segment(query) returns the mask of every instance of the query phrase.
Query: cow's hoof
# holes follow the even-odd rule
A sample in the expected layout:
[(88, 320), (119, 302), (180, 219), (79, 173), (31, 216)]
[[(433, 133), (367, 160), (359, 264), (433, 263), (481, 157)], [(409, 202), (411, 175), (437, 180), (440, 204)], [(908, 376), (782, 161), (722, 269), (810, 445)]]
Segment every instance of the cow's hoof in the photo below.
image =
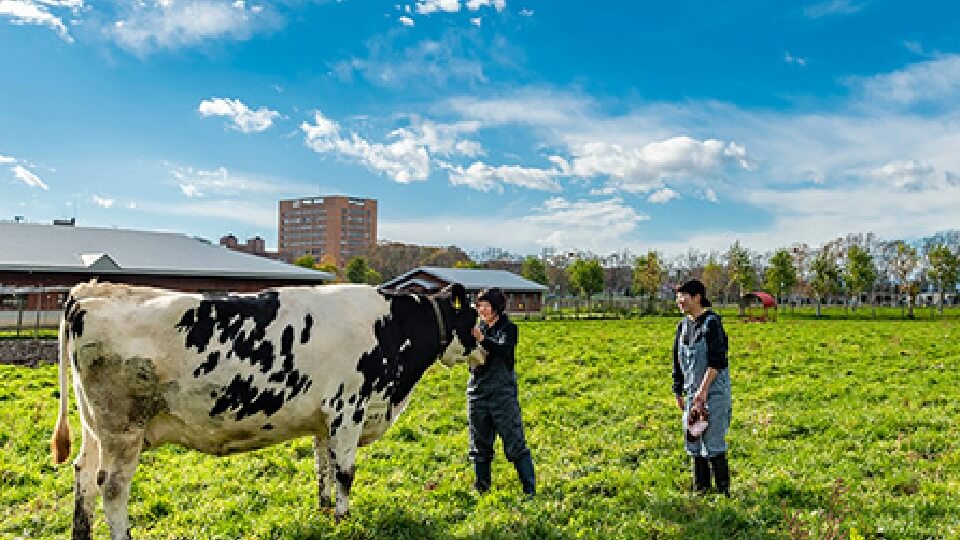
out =
[(320, 510), (328, 510), (334, 507), (332, 499), (328, 497), (321, 497), (319, 501), (319, 506)]

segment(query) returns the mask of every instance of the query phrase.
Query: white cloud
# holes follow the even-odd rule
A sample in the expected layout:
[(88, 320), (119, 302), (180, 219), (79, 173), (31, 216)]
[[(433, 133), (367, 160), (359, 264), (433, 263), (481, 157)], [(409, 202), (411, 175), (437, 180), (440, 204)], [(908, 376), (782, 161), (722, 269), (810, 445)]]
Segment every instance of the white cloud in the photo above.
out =
[(569, 200), (561, 197), (554, 197), (524, 213), (523, 217), (499, 216), (494, 217), (499, 229), (510, 233), (492, 238), (490, 234), (491, 217), (473, 218), (460, 215), (419, 218), (408, 220), (385, 220), (378, 223), (381, 238), (393, 240), (433, 245), (458, 245), (467, 249), (481, 249), (495, 242), (496, 246), (518, 253), (535, 253), (542, 247), (589, 249), (599, 253), (610, 252), (635, 243), (638, 225), (649, 218), (615, 198), (598, 201)]
[(537, 244), (559, 248), (573, 248), (579, 246), (595, 246), (608, 244), (617, 240), (625, 243), (629, 234), (635, 231), (638, 223), (650, 219), (624, 203), (622, 199), (615, 198), (599, 201), (571, 201), (562, 197), (555, 197), (548, 200), (530, 216), (521, 219), (526, 222), (544, 226), (551, 233), (538, 239)]
[(347, 137), (341, 136), (339, 124), (323, 116), (318, 110), (315, 114), (314, 125), (303, 121), (301, 128), (305, 135), (305, 144), (317, 153), (325, 153), (332, 152), (357, 159), (370, 169), (387, 175), (398, 183), (426, 180), (430, 169), (430, 159), (426, 148), (419, 144), (407, 133), (392, 132), (392, 136), (401, 138), (390, 144), (371, 143), (354, 133)]
[(393, 142), (385, 143), (373, 143), (355, 133), (343, 136), (339, 123), (323, 116), (322, 112), (316, 111), (313, 125), (305, 121), (300, 126), (305, 136), (305, 144), (317, 153), (334, 153), (356, 159), (370, 169), (388, 176), (398, 183), (405, 183), (426, 180), (431, 170), (431, 154), (443, 156), (460, 155), (471, 157), (482, 154), (482, 147), (475, 141), (460, 139), (459, 134), (475, 132), (479, 127), (478, 123), (469, 121), (452, 124), (440, 124), (427, 120), (416, 119), (411, 126), (393, 130), (386, 136)]
[(652, 193), (648, 198), (648, 202), (662, 204), (670, 201), (679, 197), (679, 194), (675, 191), (669, 188), (662, 188)]
[(198, 107), (198, 111), (203, 117), (214, 116), (223, 116), (232, 120), (234, 128), (244, 133), (263, 132), (272, 125), (274, 119), (280, 116), (279, 112), (262, 107), (256, 111), (252, 110), (238, 99), (220, 98), (211, 98), (201, 102)]
[(411, 18), (407, 16), (402, 16), (398, 18), (398, 21), (405, 26), (410, 27), (414, 27), (415, 25), (415, 21)]
[(176, 3), (171, 0), (158, 2), (152, 5), (132, 3), (132, 12), (125, 18), (115, 22), (109, 33), (121, 47), (141, 55), (160, 49), (172, 49), (199, 45), (204, 42), (222, 39), (246, 40), (250, 38), (256, 30), (274, 25), (275, 20), (262, 10), (262, 5), (256, 9), (247, 9), (244, 3), (234, 4), (212, 0), (190, 0)]
[(519, 14), (522, 16), (527, 17), (532, 17), (534, 14), (534, 10), (525, 8), (520, 10)]
[(416, 12), (423, 15), (428, 15), (439, 11), (452, 13), (460, 11), (460, 4), (459, 0), (423, 0), (416, 3)]
[(14, 163), (17, 161), (16, 158), (11, 157), (2, 155), (0, 155), (0, 164)]
[(20, 165), (14, 165), (11, 170), (16, 178), (28, 186), (32, 187), (36, 187), (46, 191), (50, 188), (45, 184), (41, 178), (32, 172)]
[(860, 94), (860, 98), (869, 106), (889, 108), (894, 107), (908, 107), (920, 105), (930, 105), (954, 107), (956, 102), (960, 99), (960, 55), (954, 54), (916, 63), (894, 72), (875, 75), (870, 77), (854, 77), (848, 80)]
[(440, 40), (426, 39), (410, 46), (403, 47), (395, 43), (388, 37), (378, 37), (368, 43), (368, 54), (366, 58), (355, 57), (333, 64), (332, 71), (341, 80), (348, 83), (357, 75), (376, 85), (407, 90), (414, 86), (427, 87), (432, 90), (453, 83), (479, 84), (487, 82), (483, 61), (477, 58), (479, 45), (469, 35), (448, 31)]
[(600, 141), (591, 142), (572, 149), (573, 157), (571, 168), (572, 174), (583, 177), (606, 176), (611, 178), (611, 183), (627, 192), (644, 193), (661, 187), (666, 180), (681, 180), (693, 177), (700, 178), (720, 176), (727, 161), (732, 160), (741, 168), (750, 170), (751, 166), (744, 148), (733, 142), (727, 143), (714, 139), (700, 141), (684, 136), (651, 142), (639, 148), (625, 148), (621, 145)]
[(82, 1), (56, 2), (44, 2), (33, 0), (0, 0), (0, 17), (10, 19), (11, 24), (22, 25), (36, 25), (48, 27), (56, 32), (63, 39), (68, 42), (74, 41), (60, 17), (51, 13), (47, 6), (40, 4), (46, 4), (56, 7), (67, 7), (79, 10), (83, 5)]
[(915, 190), (930, 187), (934, 179), (935, 168), (931, 165), (919, 160), (907, 160), (903, 161), (893, 161), (869, 171), (869, 175), (887, 183), (898, 189)]
[(115, 199), (104, 198), (97, 195), (93, 195), (91, 199), (93, 203), (102, 208), (107, 209), (112, 208), (115, 202)]
[(254, 179), (231, 173), (224, 167), (220, 167), (214, 170), (204, 170), (191, 167), (179, 166), (169, 172), (181, 189), (182, 194), (190, 198), (200, 198), (212, 195), (232, 197), (245, 193), (262, 194), (271, 194), (280, 192), (285, 188), (275, 183)]
[(467, 0), (465, 5), (470, 11), (476, 11), (483, 7), (493, 7), (499, 12), (503, 11), (506, 7), (506, 0)]
[(711, 188), (706, 188), (704, 191), (704, 198), (708, 201), (714, 203), (718, 203), (719, 201), (717, 194), (715, 190)]
[(862, 10), (866, 5), (862, 3), (856, 5), (849, 0), (830, 0), (811, 5), (804, 8), (804, 13), (808, 18), (815, 19), (831, 15), (846, 15), (856, 13)]
[(454, 166), (445, 163), (443, 167), (449, 170), (449, 180), (452, 185), (463, 185), (483, 191), (495, 190), (502, 191), (501, 183), (515, 185), (526, 188), (550, 191), (560, 191), (560, 186), (555, 179), (563, 173), (557, 169), (550, 169), (528, 168), (516, 165), (491, 166), (477, 160), (466, 168), (458, 165)]
[(475, 18), (471, 18), (470, 20), (471, 24), (472, 24), (477, 27), (480, 27), (482, 23), (482, 19), (481, 17), (477, 17)]
[(784, 61), (790, 64), (795, 64), (801, 67), (806, 67), (807, 63), (807, 58), (797, 57), (793, 55), (788, 51), (784, 55)]

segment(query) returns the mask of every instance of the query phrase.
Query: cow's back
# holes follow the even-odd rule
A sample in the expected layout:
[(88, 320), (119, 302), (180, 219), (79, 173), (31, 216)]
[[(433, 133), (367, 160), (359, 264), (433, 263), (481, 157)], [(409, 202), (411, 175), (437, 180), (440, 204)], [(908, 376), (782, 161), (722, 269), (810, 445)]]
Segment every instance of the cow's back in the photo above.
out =
[(71, 294), (75, 363), (84, 401), (98, 429), (117, 430), (143, 428), (147, 447), (172, 442), (209, 453), (221, 454), (263, 447), (282, 440), (324, 431), (333, 395), (354, 393), (363, 379), (357, 369), (357, 359), (375, 346), (374, 322), (387, 313), (389, 306), (372, 287), (358, 286), (289, 287), (253, 294), (216, 296), (173, 292), (150, 288), (90, 282), (75, 287)]

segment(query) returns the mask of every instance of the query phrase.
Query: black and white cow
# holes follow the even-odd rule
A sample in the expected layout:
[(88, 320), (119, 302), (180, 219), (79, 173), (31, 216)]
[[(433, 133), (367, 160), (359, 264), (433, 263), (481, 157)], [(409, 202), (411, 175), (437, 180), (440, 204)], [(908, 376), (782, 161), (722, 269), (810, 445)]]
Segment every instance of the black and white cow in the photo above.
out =
[(129, 538), (128, 497), (141, 451), (170, 442), (216, 456), (253, 450), (298, 437), (313, 435), (321, 506), (331, 506), (330, 489), (335, 478), (337, 519), (347, 513), (357, 448), (378, 439), (405, 408), (413, 388), (436, 359), (448, 366), (460, 361), (481, 362), (482, 354), (470, 331), (478, 317), (459, 284), (437, 295), (390, 294), (361, 284), (279, 288), (257, 294), (203, 295), (91, 281), (72, 288), (60, 327), (60, 413), (51, 443), (54, 461), (61, 464), (70, 455), (68, 365), (72, 365), (74, 388), (82, 424), (82, 444), (75, 461), (75, 501), (73, 539), (90, 538), (93, 509), (99, 491), (113, 540)]

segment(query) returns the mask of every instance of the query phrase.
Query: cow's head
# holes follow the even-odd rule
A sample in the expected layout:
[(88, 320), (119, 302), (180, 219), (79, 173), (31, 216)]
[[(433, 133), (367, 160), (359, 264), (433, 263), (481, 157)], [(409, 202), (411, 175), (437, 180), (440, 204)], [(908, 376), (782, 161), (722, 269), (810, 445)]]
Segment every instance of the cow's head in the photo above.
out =
[(476, 325), (478, 314), (475, 308), (469, 303), (465, 288), (458, 283), (449, 286), (439, 293), (435, 299), (441, 305), (449, 343), (441, 355), (440, 360), (443, 364), (449, 367), (458, 363), (469, 362), (473, 364), (483, 363), (483, 354), (471, 331)]

